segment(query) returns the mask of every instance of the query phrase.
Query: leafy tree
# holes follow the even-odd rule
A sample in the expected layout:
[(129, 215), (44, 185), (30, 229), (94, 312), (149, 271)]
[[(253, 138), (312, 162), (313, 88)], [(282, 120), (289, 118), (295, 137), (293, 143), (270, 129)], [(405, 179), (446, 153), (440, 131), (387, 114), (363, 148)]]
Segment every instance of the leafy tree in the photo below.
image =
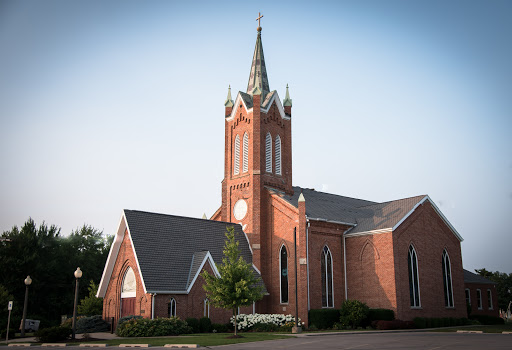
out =
[(487, 270), (484, 268), (480, 269), (475, 269), (475, 272), (484, 277), (492, 281), (497, 283), (498, 307), (503, 310), (507, 310), (508, 305), (512, 298), (512, 273), (509, 274), (497, 271), (493, 272)]
[(205, 270), (201, 275), (205, 280), (203, 287), (207, 294), (209, 302), (214, 306), (232, 310), (235, 317), (235, 338), (237, 335), (237, 329), (236, 318), (239, 307), (251, 305), (255, 301), (260, 300), (263, 296), (263, 290), (261, 286), (257, 285), (257, 280), (253, 272), (252, 266), (243, 259), (240, 255), (239, 243), (235, 238), (235, 232), (233, 227), (227, 227), (225, 246), (224, 245), (222, 264), (215, 264), (220, 275), (218, 277)]
[[(10, 295), (9, 291), (2, 285), (0, 285), (0, 332), (6, 329), (8, 315), (8, 311), (7, 307), (9, 301), (13, 301), (14, 300), (12, 295)], [(16, 310), (13, 306), (13, 311), (11, 311), (11, 329), (16, 327), (12, 327), (13, 325), (13, 317), (12, 312), (13, 312), (17, 311)]]
[(103, 307), (103, 298), (97, 298), (96, 295), (99, 286), (95, 284), (93, 280), (90, 280), (89, 287), (88, 286), (89, 295), (80, 301), (80, 305), (78, 305), (78, 313), (82, 315), (90, 316), (101, 315)]

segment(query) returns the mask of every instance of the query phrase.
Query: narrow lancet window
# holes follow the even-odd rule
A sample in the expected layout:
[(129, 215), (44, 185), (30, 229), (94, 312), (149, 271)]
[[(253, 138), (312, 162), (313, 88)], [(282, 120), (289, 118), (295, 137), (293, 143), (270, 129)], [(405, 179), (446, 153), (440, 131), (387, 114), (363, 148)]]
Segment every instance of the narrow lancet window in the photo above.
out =
[(272, 137), (270, 133), (267, 133), (266, 138), (266, 172), (271, 173), (272, 173)]
[(281, 303), (288, 303), (288, 258), (287, 251), (284, 245), (281, 247), (280, 256), (280, 281), (281, 299)]
[(414, 247), (410, 245), (408, 253), (408, 265), (409, 279), (410, 299), (410, 303), (411, 307), (421, 307), (420, 300), (419, 282), (418, 273), (418, 265), (417, 256)]
[(249, 145), (249, 138), (248, 133), (245, 133), (243, 137), (243, 159), (242, 163), (243, 169), (242, 167), (242, 172), (247, 172), (248, 170), (248, 165)]
[(235, 141), (234, 158), (234, 175), (238, 175), (239, 174), (240, 166), (240, 140), (239, 135), (236, 135)]
[(453, 296), (452, 284), (450, 259), (446, 250), (444, 250), (442, 257), (443, 283), (444, 291), (445, 307), (454, 307)]
[(173, 298), (170, 299), (168, 306), (168, 313), (169, 317), (175, 317), (176, 315), (176, 300)]
[(281, 139), (279, 135), (278, 135), (275, 140), (275, 172), (277, 175), (281, 175), (282, 174), (281, 165)]
[(322, 288), (322, 307), (333, 307), (334, 303), (333, 296), (333, 283), (332, 256), (330, 251), (328, 247), (324, 246), (321, 256), (321, 266)]

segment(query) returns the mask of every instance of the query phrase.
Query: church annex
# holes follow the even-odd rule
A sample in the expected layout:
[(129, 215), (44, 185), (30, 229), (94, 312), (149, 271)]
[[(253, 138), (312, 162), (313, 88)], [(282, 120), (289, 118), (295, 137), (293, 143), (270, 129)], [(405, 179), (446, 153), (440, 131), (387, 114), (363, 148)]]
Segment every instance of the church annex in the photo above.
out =
[[(292, 182), (292, 101), (287, 87), (283, 102), (275, 89), (271, 91), (266, 70), (260, 27), (259, 26), (247, 89), (239, 92), (233, 101), (230, 88), (225, 103), (225, 163), (221, 206), (209, 220), (128, 210), (124, 210), (103, 274), (97, 295), (104, 298), (103, 318), (108, 319), (132, 314), (149, 318), (177, 316), (181, 318), (209, 316), (215, 323), (226, 323), (231, 315), (229, 310), (210, 308), (202, 287), (203, 281), (199, 273), (204, 269), (215, 273), (215, 263), (220, 263), (226, 226), (235, 225), (244, 259), (253, 264), (254, 273), (261, 276), (266, 292), (264, 298), (251, 307), (243, 308), (241, 313), (293, 313), (295, 309), (295, 258), (297, 262), (299, 316), (307, 323), (309, 309), (338, 308), (346, 298), (361, 300), (373, 308), (393, 309), (398, 319), (411, 320), (415, 317), (467, 317), (461, 249), (461, 236), (427, 195), (423, 195), (381, 203), (335, 195), (295, 186)], [(297, 233), (297, 256), (294, 256), (293, 234), (295, 228)]]

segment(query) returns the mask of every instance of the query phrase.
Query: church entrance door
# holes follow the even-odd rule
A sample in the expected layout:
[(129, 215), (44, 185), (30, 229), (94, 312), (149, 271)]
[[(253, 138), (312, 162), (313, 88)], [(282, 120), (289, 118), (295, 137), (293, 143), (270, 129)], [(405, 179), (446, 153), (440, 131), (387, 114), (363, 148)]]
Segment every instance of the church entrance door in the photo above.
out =
[(135, 297), (133, 298), (122, 298), (122, 304), (121, 317), (132, 315), (135, 315), (135, 309), (136, 299)]

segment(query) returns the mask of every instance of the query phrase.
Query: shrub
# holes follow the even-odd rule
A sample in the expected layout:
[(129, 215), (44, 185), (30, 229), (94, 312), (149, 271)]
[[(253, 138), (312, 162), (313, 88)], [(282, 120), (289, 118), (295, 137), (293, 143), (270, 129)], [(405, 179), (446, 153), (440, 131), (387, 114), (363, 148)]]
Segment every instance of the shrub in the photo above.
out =
[[(237, 326), (238, 330), (243, 330), (245, 331), (250, 330), (257, 324), (272, 324), (278, 327), (288, 322), (293, 322), (295, 318), (291, 315), (273, 314), (251, 314), (247, 315), (245, 314), (241, 314), (237, 316)], [(234, 325), (234, 316), (230, 318), (230, 322)], [(303, 324), (299, 317), (299, 325)]]
[(203, 317), (199, 319), (199, 329), (201, 333), (209, 333), (211, 330), (212, 324), (210, 318), (206, 317)]
[(319, 329), (327, 329), (333, 327), (334, 323), (338, 322), (340, 318), (340, 314), (339, 310), (335, 309), (311, 309), (309, 312), (309, 326), (315, 325)]
[(427, 324), (427, 322), (426, 318), (422, 317), (417, 317), (413, 319), (413, 321), (415, 328), (420, 329), (426, 328)]
[(279, 328), (279, 331), (286, 332), (291, 332), (293, 327), (295, 326), (295, 322), (286, 322), (283, 326), (282, 324)]
[(42, 329), (36, 332), (36, 337), (39, 342), (47, 343), (55, 342), (68, 339), (71, 334), (71, 329), (67, 327), (54, 326), (56, 327), (53, 327)]
[(251, 329), (252, 330), (256, 332), (274, 332), (280, 329), (280, 326), (278, 326), (272, 323), (257, 323), (253, 325)]
[(158, 318), (153, 320), (142, 318), (133, 319), (123, 322), (116, 330), (116, 335), (123, 337), (142, 337), (165, 336), (191, 333), (192, 329), (186, 322), (181, 320), (177, 317), (173, 317), (169, 318)]
[(409, 329), (414, 328), (414, 322), (410, 321), (394, 320), (390, 321), (384, 320), (380, 320), (376, 321), (376, 329), (381, 330), (403, 329)]
[[(0, 341), (2, 341), (6, 339), (7, 335), (7, 329), (5, 329), (0, 332)], [(10, 328), (9, 331), (8, 339), (13, 339), (15, 338), (15, 334), (16, 330), (12, 328)]]
[(378, 320), (382, 320), (391, 321), (395, 319), (395, 315), (393, 310), (390, 309), (386, 309), (379, 308), (375, 309), (369, 309), (368, 318), (371, 321)]
[(101, 318), (103, 316), (97, 315), (95, 316), (87, 317), (83, 317), (77, 320), (76, 327), (76, 333), (84, 333), (101, 332), (110, 331), (110, 325)]
[(367, 317), (369, 312), (368, 306), (364, 303), (357, 300), (345, 300), (342, 305), (340, 311), (340, 323), (346, 326), (351, 326), (353, 330), (358, 327)]
[(128, 315), (130, 316), (125, 316), (120, 318), (118, 321), (116, 329), (120, 326), (125, 322), (134, 319), (141, 319), (142, 317), (143, 316)]
[(191, 327), (193, 333), (198, 333), (200, 332), (199, 319), (191, 317), (185, 320), (190, 327)]
[(476, 320), (480, 322), (481, 324), (486, 325), (492, 325), (505, 324), (504, 319), (498, 317), (486, 315), (472, 315), (471, 318), (472, 320)]
[(228, 332), (228, 326), (225, 324), (221, 324), (213, 323), (212, 326), (212, 331), (218, 333), (224, 333)]

